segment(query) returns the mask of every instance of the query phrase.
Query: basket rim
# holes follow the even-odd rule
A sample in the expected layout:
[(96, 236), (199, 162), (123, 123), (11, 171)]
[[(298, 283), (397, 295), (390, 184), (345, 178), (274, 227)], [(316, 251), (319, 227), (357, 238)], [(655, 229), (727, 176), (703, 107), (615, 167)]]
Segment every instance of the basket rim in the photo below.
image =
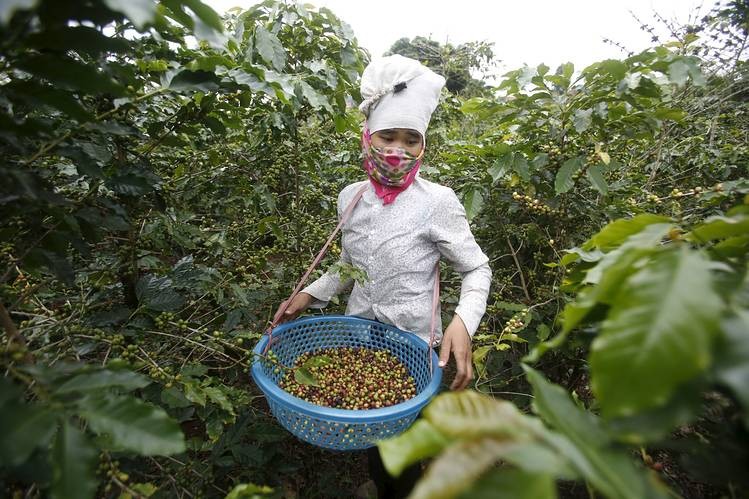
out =
[[(251, 370), (253, 379), (265, 395), (284, 405), (292, 407), (299, 412), (313, 417), (331, 419), (336, 421), (354, 423), (372, 423), (388, 421), (398, 417), (410, 416), (429, 402), (438, 389), (442, 378), (442, 369), (438, 365), (438, 354), (432, 349), (431, 353), (434, 369), (432, 377), (429, 383), (418, 395), (404, 402), (391, 406), (377, 409), (359, 410), (341, 409), (322, 406), (308, 402), (292, 395), (279, 387), (266, 375), (262, 372), (261, 360), (256, 356)], [(410, 342), (416, 345), (426, 346), (425, 342), (415, 334), (401, 330), (391, 325), (368, 319), (355, 316), (339, 315), (325, 315), (308, 317), (284, 323), (276, 328), (273, 333), (277, 335), (297, 325), (331, 319), (374, 324), (385, 327), (394, 332), (399, 333)], [(265, 333), (252, 351), (256, 354), (261, 354), (270, 339)]]

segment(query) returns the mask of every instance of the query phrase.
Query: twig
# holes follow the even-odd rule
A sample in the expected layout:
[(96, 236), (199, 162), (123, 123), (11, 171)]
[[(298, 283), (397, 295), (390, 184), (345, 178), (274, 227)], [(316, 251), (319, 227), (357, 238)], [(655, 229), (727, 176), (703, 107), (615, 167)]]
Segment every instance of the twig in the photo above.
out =
[(26, 350), (26, 342), (24, 337), (20, 333), (17, 328), (4, 304), (0, 301), (0, 323), (5, 331), (10, 343), (14, 343), (21, 346), (25, 352), (23, 360), (26, 362), (32, 362), (33, 360), (31, 353)]
[(513, 259), (519, 272), (522, 288), (524, 292), (526, 298), (529, 303), (531, 300), (523, 273), (521, 267), (517, 258), (517, 254), (510, 240), (509, 236), (506, 236), (506, 240), (511, 250)]

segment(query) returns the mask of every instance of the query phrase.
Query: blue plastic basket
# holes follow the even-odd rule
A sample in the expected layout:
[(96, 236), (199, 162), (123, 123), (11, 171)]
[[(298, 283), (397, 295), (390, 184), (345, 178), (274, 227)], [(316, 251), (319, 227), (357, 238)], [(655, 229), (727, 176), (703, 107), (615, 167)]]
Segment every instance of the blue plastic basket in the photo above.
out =
[[(272, 350), (283, 365), (291, 366), (299, 355), (323, 348), (348, 347), (362, 347), (370, 349), (387, 349), (401, 361), (414, 379), (417, 391), (416, 396), (404, 402), (384, 408), (368, 410), (351, 410), (331, 408), (313, 404), (292, 395), (280, 388), (278, 384), (284, 374), (274, 374), (274, 366), (264, 362), (257, 357), (252, 368), (252, 376), (266, 397), (272, 412), (281, 425), (302, 440), (320, 447), (338, 450), (354, 450), (372, 447), (376, 441), (399, 434), (411, 425), (421, 410), (437, 392), (443, 371), (438, 367), (438, 356), (434, 351), (430, 352), (435, 373), (430, 374), (427, 344), (416, 335), (379, 322), (350, 316), (321, 316), (300, 319), (283, 324), (274, 330)], [(261, 355), (270, 339), (265, 335), (255, 347), (254, 352)]]

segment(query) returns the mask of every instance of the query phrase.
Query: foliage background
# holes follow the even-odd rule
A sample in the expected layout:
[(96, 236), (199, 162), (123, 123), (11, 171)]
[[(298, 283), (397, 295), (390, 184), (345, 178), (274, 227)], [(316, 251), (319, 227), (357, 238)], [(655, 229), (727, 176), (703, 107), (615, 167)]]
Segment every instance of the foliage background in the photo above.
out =
[[(248, 375), (253, 343), (334, 226), (336, 192), (359, 177), (358, 77), (369, 59), (348, 27), (330, 11), (270, 0), (222, 18), (197, 0), (90, 2), (12, 1), (0, 5), (0, 146), (4, 155), (0, 167), (0, 318), (4, 330), (0, 392), (0, 486), (7, 495), (68, 497), (349, 496), (366, 478), (364, 456), (331, 454), (297, 443), (274, 423)], [(399, 40), (390, 51), (415, 57), (451, 78), (430, 128), (427, 177), (455, 188), (495, 274), (486, 320), (474, 339), (475, 391), (438, 398), (420, 425), (382, 448), (393, 471), (413, 460), (436, 456), (414, 495), (428, 497), (508, 493), (513, 497), (662, 496), (666, 487), (686, 497), (740, 497), (746, 490), (749, 365), (746, 256), (749, 234), (747, 199), (747, 7), (742, 1), (718, 6), (696, 25), (672, 27), (675, 38), (641, 53), (580, 68), (521, 67), (490, 88), (479, 76), (491, 66), (495, 50), (481, 41), (454, 47), (418, 37)], [(451, 315), (459, 296), (459, 276), (444, 269), (443, 313)], [(444, 465), (460, 458), (469, 463), (464, 474)], [(322, 267), (334, 264), (338, 248), (334, 247)]]

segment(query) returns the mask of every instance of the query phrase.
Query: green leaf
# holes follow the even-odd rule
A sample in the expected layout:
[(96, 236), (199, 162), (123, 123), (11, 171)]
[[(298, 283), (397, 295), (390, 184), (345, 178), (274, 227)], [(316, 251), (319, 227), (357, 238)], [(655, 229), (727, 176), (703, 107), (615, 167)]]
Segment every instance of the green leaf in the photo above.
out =
[(749, 429), (749, 333), (749, 310), (739, 310), (735, 315), (724, 320), (722, 326), (724, 337), (719, 348), (716, 363), (716, 376), (719, 381), (732, 390), (743, 407), (743, 415), (744, 425)]
[(216, 387), (212, 387), (204, 387), (203, 389), (205, 393), (211, 401), (215, 403), (224, 410), (233, 415), (236, 415), (235, 410), (233, 405), (229, 399), (226, 395), (220, 388)]
[(500, 439), (490, 438), (483, 438), (476, 440), (463, 440), (446, 449), (443, 453), (432, 462), (424, 476), (417, 484), (409, 496), (410, 499), (444, 499), (451, 498), (466, 489), (488, 469), (499, 460), (505, 448), (515, 444)]
[(696, 418), (702, 409), (702, 396), (706, 388), (704, 380), (698, 378), (696, 382), (688, 383), (679, 387), (666, 405), (653, 409), (642, 411), (629, 417), (615, 418), (607, 422), (607, 429), (610, 434), (620, 441), (639, 446), (645, 445), (649, 442), (660, 442), (667, 438), (674, 430), (680, 426), (688, 424)]
[(202, 386), (193, 381), (184, 383), (185, 397), (190, 401), (204, 407), (207, 402), (207, 396)]
[(161, 409), (129, 396), (102, 395), (86, 397), (77, 402), (81, 416), (86, 419), (95, 433), (108, 435), (119, 449), (132, 451), (142, 455), (168, 455), (183, 452), (185, 448), (184, 438), (178, 424)]
[(168, 311), (175, 310), (183, 305), (185, 300), (181, 295), (174, 290), (172, 279), (164, 276), (145, 275), (141, 278), (136, 285), (136, 295), (142, 304), (151, 309), (157, 311)]
[(257, 499), (273, 492), (273, 489), (267, 486), (260, 486), (250, 483), (244, 483), (235, 486), (226, 496), (225, 499)]
[(690, 240), (698, 242), (704, 242), (736, 236), (746, 235), (749, 231), (749, 217), (731, 217), (715, 216), (707, 219), (702, 223), (694, 228), (686, 237)]
[(513, 170), (526, 182), (530, 181), (530, 176), (529, 165), (526, 157), (521, 153), (515, 153), (513, 163)]
[(439, 454), (451, 441), (426, 419), (417, 419), (415, 423), (406, 431), (395, 437), (380, 441), (377, 444), (384, 466), (392, 476), (399, 476), (406, 467), (427, 458)]
[(470, 390), (440, 394), (424, 409), (423, 416), (444, 434), (449, 437), (462, 438), (468, 438), (484, 436), (511, 436), (517, 440), (523, 435), (528, 436), (539, 430), (535, 421), (524, 415), (510, 402), (497, 400)]
[(286, 53), (281, 43), (277, 37), (262, 26), (257, 26), (255, 33), (255, 45), (260, 56), (275, 69), (280, 72), (284, 69), (286, 61)]
[(309, 358), (304, 364), (303, 367), (309, 368), (318, 367), (322, 367), (330, 364), (334, 361), (328, 356), (322, 355), (318, 355)]
[(64, 383), (53, 392), (59, 395), (75, 392), (86, 392), (100, 390), (113, 387), (118, 387), (129, 391), (144, 387), (151, 383), (150, 379), (140, 374), (130, 371), (97, 370), (92, 372), (77, 375)]
[(554, 499), (558, 497), (554, 477), (546, 474), (529, 473), (522, 470), (504, 468), (493, 470), (473, 484), (470, 488), (458, 496), (459, 499)]
[(0, 3), (0, 24), (7, 24), (16, 10), (28, 10), (34, 8), (39, 2), (39, 0), (7, 0)]
[(573, 123), (575, 130), (579, 133), (586, 131), (590, 126), (592, 122), (592, 117), (593, 109), (579, 109), (574, 112), (573, 118)]
[(84, 499), (94, 497), (97, 488), (96, 469), (99, 459), (99, 451), (82, 431), (65, 421), (61, 426), (52, 449), (52, 463), (53, 475), (50, 495), (51, 499)]
[(155, 19), (157, 11), (157, 4), (149, 0), (129, 0), (126, 2), (119, 0), (104, 0), (104, 2), (110, 9), (123, 14), (140, 30), (145, 30), (147, 25), (153, 23)]
[(317, 379), (310, 371), (310, 370), (304, 367), (301, 367), (294, 370), (294, 377), (297, 383), (305, 385), (319, 386), (319, 383)]
[(608, 192), (608, 185), (602, 174), (599, 165), (593, 165), (588, 168), (586, 172), (586, 176), (589, 181), (594, 188), (600, 193), (605, 196)]
[(568, 160), (561, 166), (556, 175), (555, 182), (555, 191), (557, 195), (567, 192), (574, 186), (573, 175), (583, 167), (584, 161), (582, 157), (576, 157)]
[(192, 406), (193, 403), (176, 387), (173, 386), (162, 390), (160, 400), (164, 404), (169, 408), (183, 408)]
[(481, 210), (484, 204), (484, 200), (481, 189), (477, 188), (472, 188), (464, 195), (464, 204), (466, 212), (466, 216), (469, 221), (475, 217)]
[(699, 68), (698, 59), (693, 57), (682, 57), (669, 64), (668, 69), (669, 80), (673, 83), (680, 87), (684, 85), (689, 77), (694, 84), (700, 86), (704, 85), (706, 81), (704, 76)]
[(218, 89), (220, 85), (220, 80), (213, 72), (200, 70), (196, 71), (182, 70), (172, 78), (168, 85), (170, 89), (178, 91), (197, 91), (210, 92)]
[(18, 94), (18, 96), (33, 106), (38, 106), (45, 105), (57, 109), (75, 119), (82, 122), (91, 120), (93, 116), (82, 104), (76, 97), (74, 93), (47, 85), (42, 85), (37, 82), (26, 80), (18, 80), (4, 86), (7, 90)]
[(627, 69), (626, 64), (619, 60), (613, 59), (608, 59), (598, 63), (597, 66), (600, 70), (601, 73), (605, 73), (610, 75), (617, 80), (621, 80), (626, 75)]
[(63, 46), (68, 50), (73, 50), (79, 53), (97, 56), (104, 52), (117, 52), (124, 53), (131, 50), (131, 46), (128, 40), (119, 37), (107, 36), (97, 29), (86, 26), (70, 26), (66, 27), (54, 27), (35, 33), (27, 38), (29, 45), (37, 49), (46, 50), (56, 50)]
[(635, 468), (628, 454), (624, 452), (619, 453), (611, 450), (609, 437), (602, 428), (598, 419), (592, 414), (576, 406), (566, 391), (562, 388), (549, 382), (538, 372), (527, 366), (523, 366), (534, 393), (533, 407), (545, 421), (561, 433), (548, 439), (550, 444), (556, 447), (558, 452), (567, 458), (580, 475), (606, 497), (636, 499), (650, 497), (668, 497), (665, 492), (649, 481), (643, 471)]
[(109, 93), (115, 96), (122, 96), (125, 89), (107, 75), (97, 70), (97, 66), (86, 64), (58, 54), (54, 56), (46, 54), (40, 55), (28, 55), (17, 61), (16, 66), (20, 69), (40, 78), (44, 79), (59, 87), (92, 94), (101, 93)]
[(683, 110), (679, 109), (671, 108), (659, 108), (655, 112), (656, 119), (665, 120), (672, 120), (677, 122), (681, 122), (687, 114)]
[(212, 29), (218, 32), (223, 32), (224, 28), (224, 24), (222, 18), (217, 14), (215, 10), (201, 1), (199, 0), (179, 0), (185, 5), (202, 21)]
[(513, 153), (508, 153), (497, 158), (488, 171), (494, 182), (500, 180), (509, 172), (512, 167), (513, 163), (514, 155)]
[(712, 287), (711, 264), (699, 253), (682, 248), (656, 255), (647, 265), (632, 276), (620, 291), (598, 337), (592, 343), (590, 357), (592, 388), (606, 417), (627, 416), (642, 410), (663, 405), (681, 383), (686, 382), (705, 370), (710, 364), (712, 343), (723, 309), (721, 299)]
[(329, 113), (333, 114), (333, 109), (328, 100), (325, 96), (317, 91), (305, 81), (299, 81), (297, 86), (305, 100), (315, 109), (326, 109)]
[(0, 411), (0, 456), (0, 462), (13, 466), (17, 466), (25, 462), (37, 447), (46, 447), (53, 436), (57, 427), (57, 419), (59, 415), (55, 411), (25, 404), (11, 403), (3, 405)]
[(591, 250), (595, 248), (605, 251), (613, 249), (620, 245), (629, 237), (634, 234), (639, 232), (649, 225), (667, 223), (671, 220), (667, 217), (653, 214), (645, 213), (636, 216), (630, 219), (620, 219), (608, 224), (600, 231), (589, 239), (582, 247), (586, 250)]
[(479, 377), (483, 376), (486, 372), (486, 358), (488, 354), (495, 348), (491, 345), (486, 345), (474, 349), (472, 355), (472, 361), (476, 369), (476, 372)]

